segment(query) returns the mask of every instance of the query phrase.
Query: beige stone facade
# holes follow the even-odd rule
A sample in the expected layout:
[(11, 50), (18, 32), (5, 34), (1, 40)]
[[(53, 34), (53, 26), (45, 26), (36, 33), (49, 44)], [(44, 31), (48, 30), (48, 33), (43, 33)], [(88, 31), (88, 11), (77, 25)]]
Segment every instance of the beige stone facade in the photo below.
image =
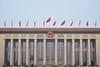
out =
[[(18, 39), (18, 40), (22, 39), (26, 39), (26, 55), (25, 53), (26, 60), (25, 64), (29, 66), (30, 62), (31, 63), (29, 59), (29, 51), (27, 52), (28, 47), (27, 43), (28, 45), (27, 39), (30, 40), (28, 39), (33, 39), (35, 43), (35, 39), (36, 40), (36, 44), (37, 46), (37, 41), (39, 40), (43, 40), (43, 43), (46, 43), (44, 44), (43, 45), (43, 62), (41, 62), (37, 61), (37, 57), (36, 52), (39, 50), (35, 50), (35, 46), (36, 47), (34, 44), (34, 55), (33, 59), (34, 57), (33, 65), (39, 66), (40, 67), (44, 66), (49, 67), (51, 65), (57, 66), (60, 67), (68, 66), (72, 66), (74, 67), (75, 65), (75, 53), (73, 52), (78, 51), (79, 51), (79, 58), (78, 61), (79, 59), (79, 64), (75, 66), (79, 66), (81, 67), (83, 64), (83, 60), (82, 58), (84, 57), (80, 57), (83, 54), (80, 51), (83, 51), (81, 50), (82, 48), (84, 52), (86, 50), (88, 52), (89, 52), (88, 54), (87, 52), (87, 65), (85, 66), (91, 66), (90, 56), (91, 54), (90, 55), (89, 49), (90, 49), (91, 52), (92, 50), (89, 46), (88, 45), (86, 49), (85, 49), (84, 49), (80, 46), (81, 42), (81, 39), (83, 42), (83, 39), (86, 39), (87, 41), (91, 39), (91, 40), (94, 39), (95, 39), (96, 43), (94, 44), (96, 45), (95, 49), (92, 49), (95, 50), (96, 54), (95, 52), (96, 56), (95, 54), (96, 57), (94, 67), (98, 66), (99, 67), (100, 65), (100, 29), (96, 30), (98, 29), (93, 29), (98, 31), (92, 31), (89, 32), (89, 31), (90, 30), (86, 31), (85, 30), (82, 32), (77, 31), (77, 28), (75, 33), (75, 30), (74, 33), (72, 29), (72, 31), (69, 31), (67, 32), (66, 28), (65, 31), (58, 31), (54, 30), (53, 33), (54, 31), (53, 35), (55, 35), (51, 38), (48, 38), (48, 34), (49, 30), (43, 30), (43, 32), (41, 31), (41, 27), (39, 30), (35, 32), (35, 31), (30, 30), (31, 32), (28, 31), (27, 33), (27, 30), (23, 31), (23, 29), (20, 30), (19, 28), (20, 31), (17, 30), (17, 31), (13, 29), (13, 30), (8, 29), (3, 31), (4, 30), (0, 29), (0, 66), (4, 66), (5, 65), (4, 58), (5, 52), (4, 54), (5, 50), (5, 39)], [(54, 46), (55, 51), (54, 54), (55, 52), (54, 57), (54, 63), (51, 62), (53, 61), (46, 62), (48, 61), (46, 57), (47, 56), (46, 53), (46, 45), (47, 40), (54, 40), (55, 45)], [(62, 41), (64, 46), (63, 46), (64, 51), (63, 55), (64, 54), (62, 61), (59, 61), (57, 57), (57, 45), (58, 41), (60, 41), (61, 39)], [(70, 65), (66, 65), (68, 64), (68, 59), (67, 56), (66, 58), (67, 54), (65, 50), (67, 50), (66, 45), (65, 46), (64, 43), (65, 45), (67, 42), (65, 41), (69, 39), (70, 40), (71, 38), (72, 46), (71, 59), (71, 63)], [(79, 48), (75, 48), (74, 41), (76, 39), (78, 39), (80, 44), (79, 43)], [(14, 65), (12, 58), (15, 55), (10, 55), (10, 63), (13, 67)], [(10, 52), (10, 54), (13, 54), (14, 52), (11, 53), (11, 50)], [(19, 32), (22, 30), (23, 32)], [(90, 44), (89, 42), (87, 45)], [(60, 49), (59, 46), (58, 48)], [(19, 65), (22, 66), (24, 65)], [(61, 28), (60, 30), (62, 30)], [(85, 31), (85, 33), (83, 32)], [(42, 32), (39, 32), (40, 31)], [(13, 51), (13, 48), (12, 50)], [(19, 53), (19, 50), (18, 51)]]

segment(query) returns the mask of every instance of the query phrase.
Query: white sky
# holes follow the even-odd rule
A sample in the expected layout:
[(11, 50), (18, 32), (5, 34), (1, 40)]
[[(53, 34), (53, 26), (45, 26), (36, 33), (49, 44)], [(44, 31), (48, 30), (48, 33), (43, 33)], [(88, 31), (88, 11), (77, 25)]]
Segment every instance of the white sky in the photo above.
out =
[[(36, 22), (36, 27), (44, 27), (42, 23), (44, 21), (49, 17), (51, 17), (51, 22), (47, 24), (45, 24), (45, 27), (63, 27), (67, 28), (72, 27), (87, 27), (86, 24), (87, 21), (89, 21), (89, 27), (95, 27), (95, 20), (96, 22), (97, 20), (97, 25), (96, 27), (99, 27), (100, 29), (100, 0), (0, 0), (0, 27), (4, 27), (4, 21), (6, 22), (7, 28), (10, 27), (13, 19), (14, 27), (19, 27), (18, 24), (20, 20), (22, 22), (22, 26), (20, 27), (26, 27), (27, 19), (29, 22), (28, 28), (29, 27), (34, 27), (34, 23), (32, 22), (36, 21), (37, 23)], [(64, 26), (61, 26), (60, 23), (64, 20), (66, 20), (66, 22)], [(53, 23), (56, 19), (57, 23), (55, 26), (53, 26)], [(73, 26), (70, 26), (70, 24), (73, 19), (74, 23)], [(81, 19), (81, 26), (78, 26), (78, 23)]]

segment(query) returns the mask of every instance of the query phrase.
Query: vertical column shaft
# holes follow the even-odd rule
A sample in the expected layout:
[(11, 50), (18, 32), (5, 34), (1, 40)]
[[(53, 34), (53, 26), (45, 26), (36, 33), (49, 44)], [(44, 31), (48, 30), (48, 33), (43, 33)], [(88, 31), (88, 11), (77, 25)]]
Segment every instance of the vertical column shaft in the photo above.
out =
[(80, 65), (83, 65), (83, 58), (82, 51), (83, 53), (82, 46), (82, 39), (80, 39)]
[(75, 56), (74, 47), (75, 43), (74, 45), (74, 39), (72, 39), (72, 65), (75, 65)]
[(29, 61), (29, 39), (26, 39), (26, 65), (28, 65)]
[(46, 39), (44, 39), (43, 48), (44, 46), (43, 55), (43, 65), (46, 65)]
[(19, 39), (18, 50), (18, 65), (21, 65), (21, 39)]
[(90, 52), (90, 39), (88, 39), (88, 48), (87, 46), (88, 50), (87, 55), (87, 59), (88, 65), (91, 65), (91, 61)]
[(13, 63), (13, 39), (11, 39), (10, 51), (10, 65), (14, 64)]

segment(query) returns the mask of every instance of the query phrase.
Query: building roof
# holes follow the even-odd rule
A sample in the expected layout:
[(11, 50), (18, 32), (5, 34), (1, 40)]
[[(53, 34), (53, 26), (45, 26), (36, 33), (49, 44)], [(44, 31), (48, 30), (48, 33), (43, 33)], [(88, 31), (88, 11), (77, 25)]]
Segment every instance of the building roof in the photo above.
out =
[(38, 32), (42, 33), (47, 32), (50, 30), (51, 30), (56, 33), (56, 32), (59, 33), (100, 33), (100, 28), (49, 28), (51, 29), (45, 28), (0, 28), (0, 33), (34, 33), (32, 32), (36, 33), (40, 33)]

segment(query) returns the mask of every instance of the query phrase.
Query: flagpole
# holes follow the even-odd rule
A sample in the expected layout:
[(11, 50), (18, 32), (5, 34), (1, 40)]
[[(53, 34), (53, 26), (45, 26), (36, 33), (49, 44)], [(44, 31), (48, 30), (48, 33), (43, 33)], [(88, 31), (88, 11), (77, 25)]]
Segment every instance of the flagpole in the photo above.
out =
[(19, 27), (21, 27), (21, 21), (19, 21)]
[(43, 27), (45, 27), (45, 21), (43, 21)]
[(27, 19), (26, 27), (28, 27), (28, 21)]
[(6, 22), (4, 20), (4, 27), (6, 27)]
[(97, 25), (97, 21), (95, 21), (95, 29)]
[(11, 27), (13, 27), (13, 19), (12, 22)]

